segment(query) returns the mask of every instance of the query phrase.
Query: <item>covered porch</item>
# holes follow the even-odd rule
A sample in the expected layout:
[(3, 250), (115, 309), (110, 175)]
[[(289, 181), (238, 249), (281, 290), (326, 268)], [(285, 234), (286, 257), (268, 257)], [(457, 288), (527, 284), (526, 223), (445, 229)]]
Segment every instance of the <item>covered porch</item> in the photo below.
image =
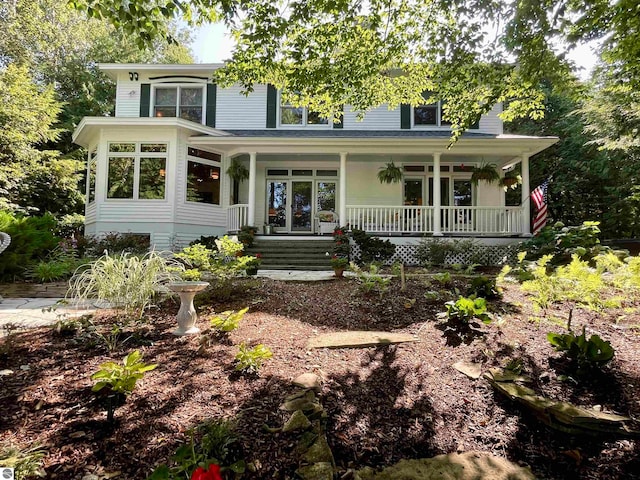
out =
[[(190, 137), (189, 142), (200, 147), (223, 151), (223, 172), (234, 160), (246, 166), (250, 177), (236, 189), (229, 188), (226, 207), (228, 231), (235, 232), (245, 225), (259, 226), (268, 225), (274, 234), (297, 235), (317, 235), (331, 233), (334, 226), (348, 226), (382, 236), (423, 235), (444, 236), (530, 236), (530, 204), (529, 157), (558, 141), (552, 137), (530, 137), (503, 135), (469, 134), (450, 147), (447, 131), (439, 135), (400, 135), (404, 132), (352, 132), (340, 132), (340, 136), (299, 136), (299, 132), (254, 132), (230, 132), (228, 137)], [(519, 205), (506, 206), (504, 190), (496, 183), (471, 183), (472, 167), (493, 163), (501, 177), (520, 163), (522, 182)], [(378, 181), (377, 172), (389, 162), (403, 170), (402, 178), (398, 183), (384, 184)]]

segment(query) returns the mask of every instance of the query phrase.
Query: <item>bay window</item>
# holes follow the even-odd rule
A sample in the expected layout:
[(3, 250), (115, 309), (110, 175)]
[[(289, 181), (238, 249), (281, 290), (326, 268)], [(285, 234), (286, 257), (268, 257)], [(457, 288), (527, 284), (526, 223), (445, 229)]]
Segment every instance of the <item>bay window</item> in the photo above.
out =
[(221, 158), (219, 154), (189, 147), (187, 153), (187, 170), (186, 201), (193, 202), (216, 205), (220, 205), (221, 169)]
[(124, 143), (109, 143), (107, 185), (107, 199), (154, 200), (165, 200), (165, 194), (167, 155), (167, 143), (122, 142)]

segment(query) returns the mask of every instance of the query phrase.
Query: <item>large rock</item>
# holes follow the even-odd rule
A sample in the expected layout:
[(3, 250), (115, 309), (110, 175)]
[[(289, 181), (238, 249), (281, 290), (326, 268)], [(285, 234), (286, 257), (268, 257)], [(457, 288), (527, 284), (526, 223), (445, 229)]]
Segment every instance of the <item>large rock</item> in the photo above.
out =
[(301, 410), (297, 410), (293, 412), (293, 413), (284, 425), (282, 429), (283, 432), (290, 432), (298, 430), (306, 430), (312, 425), (308, 418), (304, 414)]
[(296, 473), (301, 479), (306, 480), (333, 480), (334, 477), (332, 464), (327, 462), (321, 462), (315, 464), (304, 466), (298, 469)]
[(319, 391), (321, 387), (321, 380), (319, 376), (315, 374), (311, 373), (305, 373), (300, 375), (293, 380), (293, 384), (302, 388), (315, 390)]
[(535, 477), (528, 468), (520, 467), (503, 458), (486, 453), (473, 451), (459, 454), (455, 453), (437, 456), (429, 459), (404, 460), (377, 473), (370, 468), (366, 468), (357, 472), (355, 476), (355, 480), (535, 480)]
[(302, 460), (308, 463), (318, 463), (327, 462), (332, 465), (334, 464), (334, 458), (325, 436), (324, 435), (320, 435), (307, 451), (302, 456)]
[(361, 348), (382, 345), (403, 343), (410, 342), (417, 342), (420, 340), (413, 335), (376, 331), (348, 331), (346, 332), (337, 332), (326, 334), (310, 339), (307, 345), (307, 349), (318, 348)]

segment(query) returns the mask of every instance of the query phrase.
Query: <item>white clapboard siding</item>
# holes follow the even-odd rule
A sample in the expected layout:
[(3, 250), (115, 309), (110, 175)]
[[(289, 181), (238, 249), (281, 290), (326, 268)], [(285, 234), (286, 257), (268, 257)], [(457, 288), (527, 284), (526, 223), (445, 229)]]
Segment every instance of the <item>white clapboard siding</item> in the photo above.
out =
[(166, 232), (152, 232), (150, 240), (151, 246), (158, 252), (172, 250), (173, 244), (173, 234)]
[(115, 117), (140, 117), (140, 82), (136, 82), (125, 80), (121, 78), (118, 81), (116, 91), (116, 102)]
[(383, 105), (366, 113), (363, 120), (359, 121), (355, 112), (353, 112), (349, 106), (345, 106), (344, 117), (344, 129), (357, 130), (400, 130), (401, 123), (400, 120), (400, 107), (393, 110), (388, 110), (387, 106)]
[(149, 201), (107, 201), (99, 205), (99, 211), (98, 215), (101, 222), (141, 222), (154, 223), (171, 222), (173, 219), (173, 213), (169, 204), (165, 201), (160, 201), (157, 203)]
[(499, 104), (494, 105), (491, 111), (487, 114), (482, 116), (479, 123), (479, 131), (484, 133), (503, 134), (503, 122), (498, 116), (502, 111), (502, 103), (497, 103)]
[(223, 89), (219, 87), (217, 91), (216, 108), (216, 128), (223, 129), (262, 129), (266, 128), (267, 103), (267, 87), (264, 85), (257, 85), (254, 91), (247, 96), (240, 93), (241, 89), (238, 85)]
[(97, 210), (96, 206), (96, 202), (95, 201), (90, 204), (86, 206), (85, 213), (85, 222), (86, 224), (93, 223), (96, 221)]

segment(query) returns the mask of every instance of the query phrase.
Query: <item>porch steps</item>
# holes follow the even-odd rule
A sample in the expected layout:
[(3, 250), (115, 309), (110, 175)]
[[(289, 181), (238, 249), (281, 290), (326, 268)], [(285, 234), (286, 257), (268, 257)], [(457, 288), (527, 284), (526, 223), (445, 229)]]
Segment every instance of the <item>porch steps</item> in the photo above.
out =
[(261, 269), (278, 270), (305, 270), (316, 271), (331, 270), (330, 257), (326, 255), (327, 252), (331, 253), (334, 247), (332, 240), (315, 240), (311, 238), (309, 240), (277, 239), (262, 240), (259, 238), (255, 238), (253, 246), (246, 250), (247, 254), (254, 255), (259, 252), (262, 257)]

